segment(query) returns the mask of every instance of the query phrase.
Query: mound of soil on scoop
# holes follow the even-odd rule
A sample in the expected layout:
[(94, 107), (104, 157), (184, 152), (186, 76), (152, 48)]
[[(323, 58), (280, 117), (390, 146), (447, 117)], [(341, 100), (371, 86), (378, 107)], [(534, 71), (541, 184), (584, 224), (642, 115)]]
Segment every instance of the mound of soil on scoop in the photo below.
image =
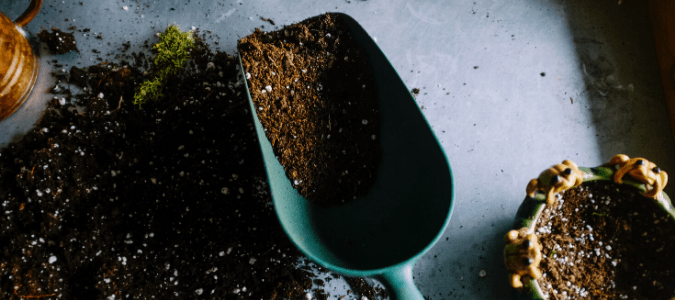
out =
[(541, 268), (545, 275), (539, 281), (540, 286), (549, 299), (660, 299), (669, 300), (675, 293), (675, 257), (670, 253), (675, 247), (675, 220), (652, 199), (642, 196), (637, 189), (607, 181), (592, 181), (567, 191), (554, 207), (545, 209), (535, 229), (543, 246)]
[[(87, 87), (86, 92), (77, 96), (59, 95), (52, 100), (37, 126), (20, 140), (0, 150), (0, 299), (306, 299), (306, 293), (312, 286), (312, 271), (298, 267), (299, 253), (285, 236), (274, 213), (243, 83), (237, 81), (237, 59), (224, 53), (212, 53), (199, 38), (184, 76), (167, 82), (163, 92), (165, 100), (144, 104), (142, 111), (132, 104), (135, 83), (152, 78), (122, 64), (103, 64), (75, 70), (70, 79)], [(312, 293), (319, 299), (328, 297), (321, 288)]]
[(367, 59), (361, 48), (354, 42), (344, 21), (338, 15), (324, 14), (273, 32), (263, 32), (258, 29), (251, 35), (240, 40), (238, 46), (257, 113), (277, 156), (287, 175), (302, 196), (313, 202), (323, 204), (333, 204), (345, 202), (366, 194), (374, 182), (381, 151), (378, 137), (380, 123), (375, 85)]

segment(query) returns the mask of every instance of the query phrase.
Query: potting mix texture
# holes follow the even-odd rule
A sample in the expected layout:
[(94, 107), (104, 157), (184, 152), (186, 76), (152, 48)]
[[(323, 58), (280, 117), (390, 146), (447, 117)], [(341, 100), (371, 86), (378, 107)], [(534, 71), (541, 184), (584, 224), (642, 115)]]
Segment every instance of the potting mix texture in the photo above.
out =
[(537, 222), (535, 230), (543, 247), (543, 259), (540, 265), (543, 276), (537, 282), (549, 299), (598, 299), (602, 300), (617, 299), (659, 299), (670, 300), (675, 293), (675, 256), (669, 254), (675, 245), (675, 223), (672, 217), (657, 204), (656, 200), (642, 196), (636, 188), (607, 181), (591, 181), (564, 192), (554, 205), (545, 209)]
[[(236, 57), (213, 51), (198, 37), (191, 60), (181, 76), (170, 79), (163, 89), (164, 100), (145, 104), (142, 110), (132, 104), (135, 86), (152, 77), (152, 72), (145, 75), (136, 68), (143, 63), (103, 63), (85, 68), (71, 68), (52, 91), (61, 93), (52, 100), (34, 130), (0, 150), (0, 299), (307, 299), (308, 293), (317, 299), (327, 299), (330, 291), (323, 291), (324, 280), (313, 281), (311, 267), (298, 268), (299, 253), (285, 236), (274, 214), (258, 145)], [(84, 93), (71, 96), (67, 81), (83, 86)], [(372, 299), (386, 297), (386, 291), (370, 289)]]
[(367, 194), (375, 180), (381, 152), (379, 138), (379, 114), (375, 85), (366, 56), (352, 37), (347, 26), (339, 15), (324, 14), (273, 32), (263, 32), (258, 29), (252, 34), (240, 40), (238, 47), (242, 57), (251, 94), (260, 121), (279, 161), (293, 185), (301, 195), (310, 201), (321, 204), (339, 204)]

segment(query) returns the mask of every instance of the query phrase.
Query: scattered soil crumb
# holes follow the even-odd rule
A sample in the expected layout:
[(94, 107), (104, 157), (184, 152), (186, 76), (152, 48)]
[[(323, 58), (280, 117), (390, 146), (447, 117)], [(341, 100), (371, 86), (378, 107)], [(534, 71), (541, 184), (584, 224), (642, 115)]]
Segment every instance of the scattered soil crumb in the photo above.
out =
[(66, 53), (70, 51), (79, 51), (76, 46), (76, 42), (73, 34), (64, 32), (56, 28), (52, 28), (52, 32), (50, 34), (44, 27), (41, 32), (37, 34), (37, 35), (41, 41), (47, 44), (49, 49), (52, 54), (62, 54)]
[(412, 93), (415, 98), (419, 95), (420, 91), (420, 89), (418, 88), (413, 88), (412, 91)]
[(272, 25), (275, 25), (275, 23), (272, 19), (263, 17), (261, 17), (261, 20), (268, 22)]
[(382, 299), (388, 297), (388, 293), (385, 289), (368, 284), (368, 283), (365, 279), (361, 278), (348, 277), (344, 277), (348, 283), (351, 289), (350, 291), (362, 297), (365, 297), (369, 299)]

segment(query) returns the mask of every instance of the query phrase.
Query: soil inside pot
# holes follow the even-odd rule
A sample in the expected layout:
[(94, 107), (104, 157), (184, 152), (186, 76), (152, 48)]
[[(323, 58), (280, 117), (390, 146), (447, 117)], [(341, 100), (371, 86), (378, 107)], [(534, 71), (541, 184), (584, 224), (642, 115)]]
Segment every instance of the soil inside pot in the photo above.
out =
[(344, 21), (337, 15), (326, 14), (271, 32), (263, 32), (258, 29), (251, 35), (241, 39), (238, 46), (257, 113), (276, 154), (288, 177), (300, 194), (310, 201), (322, 204), (333, 204), (345, 202), (366, 194), (374, 182), (380, 157), (379, 128), (379, 115), (375, 86), (367, 59), (361, 48), (354, 42)]
[[(298, 267), (299, 253), (285, 235), (274, 213), (243, 84), (237, 82), (237, 59), (222, 52), (213, 52), (198, 38), (188, 66), (182, 77), (169, 80), (163, 92), (167, 96), (160, 101), (144, 104), (142, 111), (132, 105), (135, 84), (153, 77), (123, 64), (102, 64), (74, 70), (69, 79), (87, 88), (85, 93), (74, 96), (67, 94), (54, 97), (35, 129), (0, 151), (0, 299), (306, 299), (306, 290), (312, 287), (313, 271)], [(314, 289), (317, 298), (325, 296), (319, 289)]]
[(562, 199), (557, 201), (552, 208), (545, 208), (535, 228), (543, 247), (541, 269), (545, 276), (538, 280), (541, 288), (550, 299), (669, 299), (675, 294), (675, 256), (669, 254), (675, 246), (675, 223), (672, 217), (657, 204), (655, 200), (642, 196), (636, 188), (607, 181), (591, 181), (564, 192)]

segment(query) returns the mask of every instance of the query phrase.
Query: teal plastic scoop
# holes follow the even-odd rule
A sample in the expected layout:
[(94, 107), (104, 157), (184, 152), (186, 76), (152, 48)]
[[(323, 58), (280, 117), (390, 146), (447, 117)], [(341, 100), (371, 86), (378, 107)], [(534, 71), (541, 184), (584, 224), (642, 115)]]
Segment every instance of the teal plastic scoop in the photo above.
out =
[(376, 181), (368, 195), (340, 205), (325, 207), (313, 204), (298, 194), (278, 161), (258, 119), (249, 92), (249, 100), (263, 156), (276, 213), (284, 230), (295, 245), (307, 256), (321, 266), (347, 276), (374, 277), (386, 286), (395, 299), (424, 299), (413, 283), (412, 270), (415, 262), (437, 242), (448, 225), (453, 205), (453, 188), (451, 171), (446, 157), (436, 138), (407, 88), (385, 56), (361, 26), (349, 16), (335, 13), (346, 21), (354, 39), (361, 45), (369, 58), (377, 88), (381, 121), (379, 137), (381, 143), (382, 155)]

